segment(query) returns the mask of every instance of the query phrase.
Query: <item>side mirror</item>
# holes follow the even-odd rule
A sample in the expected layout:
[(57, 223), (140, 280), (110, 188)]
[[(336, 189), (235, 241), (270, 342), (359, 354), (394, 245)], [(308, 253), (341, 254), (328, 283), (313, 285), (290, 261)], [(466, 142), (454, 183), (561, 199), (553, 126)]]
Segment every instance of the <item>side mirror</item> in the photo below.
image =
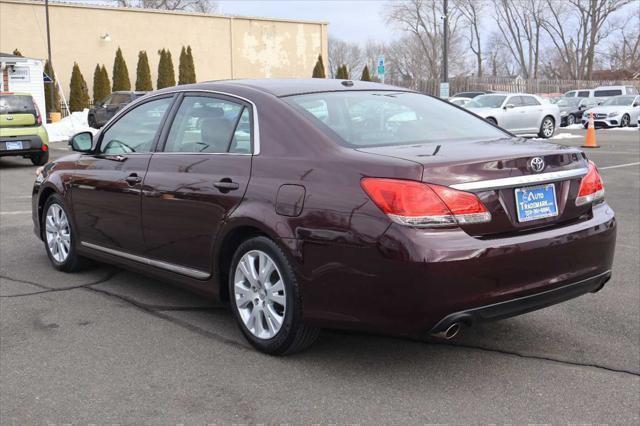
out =
[(504, 108), (505, 110), (514, 108), (514, 105), (512, 104), (508, 104), (504, 106)]
[(631, 106), (636, 107), (640, 106), (640, 102), (636, 102)]
[(70, 143), (72, 150), (77, 152), (81, 152), (85, 153), (91, 151), (93, 140), (93, 136), (91, 132), (82, 132), (78, 133), (71, 138)]

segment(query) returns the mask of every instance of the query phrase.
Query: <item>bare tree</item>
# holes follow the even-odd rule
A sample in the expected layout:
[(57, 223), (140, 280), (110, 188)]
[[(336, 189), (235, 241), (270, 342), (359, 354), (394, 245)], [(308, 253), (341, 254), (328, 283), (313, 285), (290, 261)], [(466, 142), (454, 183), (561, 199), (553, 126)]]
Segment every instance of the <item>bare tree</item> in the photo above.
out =
[(481, 10), (485, 4), (483, 0), (456, 0), (455, 2), (456, 6), (463, 18), (465, 25), (468, 29), (468, 33), (466, 37), (467, 42), (470, 49), (476, 57), (476, 64), (477, 66), (476, 77), (483, 77), (483, 63), (482, 44), (480, 27), (481, 25)]
[(615, 37), (611, 41), (606, 48), (606, 53), (604, 52), (596, 56), (604, 56), (608, 58), (609, 66), (613, 69), (628, 70), (634, 73), (640, 74), (640, 7), (638, 7), (633, 14), (627, 16), (617, 27)]
[(495, 18), (498, 28), (504, 39), (505, 43), (512, 55), (514, 60), (518, 63), (522, 77), (527, 78), (537, 78), (540, 56), (540, 39), (545, 10), (542, 0), (495, 0)]
[(486, 43), (485, 54), (489, 71), (492, 76), (514, 76), (516, 73), (517, 65), (515, 65), (510, 52), (506, 45), (501, 33), (497, 32), (491, 32)]
[[(423, 59), (427, 66), (423, 78), (439, 78), (441, 74), (443, 28), (441, 19), (443, 15), (442, 2), (430, 0), (410, 0), (399, 2), (389, 2), (387, 10), (387, 20), (414, 37), (417, 43), (411, 43), (422, 51)], [(449, 11), (448, 17), (449, 23), (449, 34), (448, 55), (451, 60), (450, 69), (454, 72), (456, 66), (464, 63), (460, 47), (459, 29), (461, 21), (461, 15), (455, 6)]]
[(114, 0), (117, 5), (123, 7), (128, 7), (152, 9), (175, 10), (208, 13), (215, 12), (219, 10), (217, 1), (212, 0)]
[(360, 75), (363, 67), (363, 63), (362, 50), (358, 44), (343, 41), (334, 37), (329, 37), (328, 42), (328, 51), (329, 69), (331, 77), (335, 78), (338, 68), (343, 65), (346, 65), (350, 80)]

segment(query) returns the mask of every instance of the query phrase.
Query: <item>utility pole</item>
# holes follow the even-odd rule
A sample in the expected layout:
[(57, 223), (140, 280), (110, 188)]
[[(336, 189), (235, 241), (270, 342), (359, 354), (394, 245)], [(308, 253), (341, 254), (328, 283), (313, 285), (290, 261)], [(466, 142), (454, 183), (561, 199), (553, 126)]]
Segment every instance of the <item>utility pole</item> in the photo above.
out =
[[(49, 62), (51, 73), (52, 75), (49, 76), (52, 80), (49, 87), (49, 94), (53, 108), (55, 109), (56, 105), (54, 105), (55, 101), (54, 91), (56, 82), (54, 70), (52, 61), (51, 46), (50, 36), (49, 13), (49, 0), (45, 0), (46, 29), (47, 35), (48, 63)], [(52, 111), (47, 111), (48, 114)]]
[(444, 84), (448, 82), (448, 33), (449, 29), (448, 20), (448, 0), (443, 0), (443, 59), (442, 76), (441, 80)]

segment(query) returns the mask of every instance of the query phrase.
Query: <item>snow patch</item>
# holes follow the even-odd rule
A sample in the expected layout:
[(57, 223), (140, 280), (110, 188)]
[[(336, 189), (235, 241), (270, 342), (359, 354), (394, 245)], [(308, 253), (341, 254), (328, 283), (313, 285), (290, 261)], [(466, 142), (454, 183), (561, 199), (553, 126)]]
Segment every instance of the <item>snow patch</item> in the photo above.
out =
[(582, 129), (584, 128), (582, 124), (576, 123), (577, 124), (570, 125), (563, 127), (563, 129), (570, 130)]
[(583, 138), (583, 135), (579, 135), (568, 133), (559, 133), (555, 135), (550, 139), (558, 140), (559, 139), (566, 139), (579, 138)]
[(55, 123), (50, 123), (44, 124), (49, 137), (49, 142), (66, 142), (74, 135), (80, 132), (89, 131), (95, 134), (98, 131), (88, 126), (87, 118), (88, 114), (88, 109), (84, 109), (82, 112), (75, 112)]

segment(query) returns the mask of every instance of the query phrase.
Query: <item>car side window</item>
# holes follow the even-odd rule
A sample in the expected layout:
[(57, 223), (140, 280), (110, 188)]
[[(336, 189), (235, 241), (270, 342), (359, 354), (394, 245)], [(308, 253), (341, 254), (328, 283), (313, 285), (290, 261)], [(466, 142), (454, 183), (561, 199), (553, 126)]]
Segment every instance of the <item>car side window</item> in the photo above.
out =
[(520, 96), (521, 100), (524, 106), (537, 106), (541, 104), (533, 97), (531, 96)]
[(111, 100), (111, 104), (116, 105), (127, 103), (129, 100), (129, 95), (125, 94), (113, 94)]
[(579, 91), (577, 96), (580, 97), (585, 97), (583, 98), (589, 97), (589, 91)]
[(100, 152), (106, 154), (110, 155), (136, 153), (146, 153), (151, 152), (156, 135), (161, 127), (165, 115), (173, 101), (173, 97), (154, 100), (142, 104), (129, 111), (120, 118), (103, 133), (100, 146)]
[(248, 109), (244, 105), (226, 100), (202, 96), (186, 96), (183, 100), (174, 119), (164, 147), (164, 152), (207, 153), (251, 153), (251, 128)]
[(505, 105), (511, 104), (512, 105), (516, 108), (523, 106), (525, 106), (524, 105), (521, 99), (523, 97), (517, 96), (513, 96), (509, 98)]
[(110, 105), (112, 99), (112, 94), (105, 98), (105, 99), (101, 101), (101, 103), (103, 106), (107, 106)]

